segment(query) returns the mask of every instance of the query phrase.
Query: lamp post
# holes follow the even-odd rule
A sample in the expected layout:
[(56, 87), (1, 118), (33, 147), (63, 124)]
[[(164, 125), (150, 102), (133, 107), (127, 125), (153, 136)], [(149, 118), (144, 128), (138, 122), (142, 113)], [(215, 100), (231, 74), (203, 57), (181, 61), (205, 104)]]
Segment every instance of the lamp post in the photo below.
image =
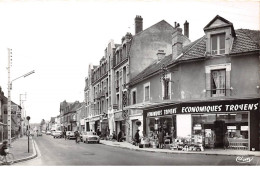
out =
[(14, 79), (15, 80), (10, 81), (10, 73), (12, 53), (12, 49), (8, 48), (8, 68), (7, 66), (8, 72), (8, 106), (7, 104), (8, 112), (7, 118), (8, 132), (8, 141), (10, 146), (11, 144), (11, 96), (12, 82), (22, 77), (26, 77), (36, 72), (34, 70), (23, 75)]
[(29, 152), (29, 144), (30, 130), (30, 125), (29, 124), (30, 116), (27, 116), (26, 118), (28, 122), (27, 128), (28, 142), (28, 154)]

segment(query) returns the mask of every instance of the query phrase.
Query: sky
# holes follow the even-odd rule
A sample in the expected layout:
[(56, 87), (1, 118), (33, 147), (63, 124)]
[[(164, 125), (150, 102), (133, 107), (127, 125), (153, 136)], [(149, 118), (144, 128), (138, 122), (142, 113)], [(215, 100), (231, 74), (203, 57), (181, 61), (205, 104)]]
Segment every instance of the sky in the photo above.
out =
[(60, 103), (65, 100), (69, 102), (79, 101), (84, 102), (84, 97), (85, 77), (87, 77), (89, 64), (97, 65), (104, 55), (104, 51), (109, 41), (113, 39), (115, 43), (121, 43), (121, 39), (127, 32), (131, 32), (134, 36), (134, 19), (137, 14), (143, 16), (143, 28), (145, 29), (163, 20), (174, 26), (174, 22), (179, 22), (182, 29), (186, 19), (189, 23), (190, 33), (190, 40), (194, 41), (204, 35), (203, 28), (218, 14), (233, 23), (235, 29), (242, 28), (256, 30), (260, 29), (259, 17), (260, 13), (259, 9), (260, 5), (259, 1), (198, 1), (184, 0), (180, 1), (174, 0), (102, 0), (79, 0), (75, 1), (69, 0), (64, 1), (32, 0), (14, 1), (0, 0), (0, 85), (6, 97), (8, 96), (8, 92), (7, 88), (8, 78), (7, 68), (8, 64), (8, 53), (7, 48), (12, 48), (13, 54), (11, 72), (11, 80), (21, 76), (35, 69), (35, 73), (26, 77), (15, 80), (12, 85), (11, 96), (12, 101), (18, 104), (20, 103), (20, 96), (24, 100), (24, 104), (25, 115), (31, 117), (30, 123), (39, 123), (43, 119), (48, 120), (52, 117), (58, 116)]

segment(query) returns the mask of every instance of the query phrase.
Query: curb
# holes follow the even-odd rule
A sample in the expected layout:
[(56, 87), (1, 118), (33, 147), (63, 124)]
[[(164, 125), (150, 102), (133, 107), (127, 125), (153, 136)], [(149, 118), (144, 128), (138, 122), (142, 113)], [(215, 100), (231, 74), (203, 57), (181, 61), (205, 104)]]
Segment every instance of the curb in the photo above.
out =
[(207, 153), (199, 152), (188, 152), (184, 151), (174, 152), (170, 152), (156, 151), (152, 150), (138, 149), (133, 148), (125, 147), (118, 145), (114, 145), (102, 143), (101, 144), (113, 147), (118, 147), (124, 149), (132, 150), (142, 152), (160, 153), (171, 154), (195, 154), (199, 155), (197, 154), (204, 155), (211, 155), (226, 156), (251, 156), (260, 157), (260, 155), (245, 154), (241, 155), (240, 153), (240, 155), (236, 154), (227, 154), (213, 153), (209, 153), (205, 152)]
[(37, 157), (37, 155), (38, 155), (36, 150), (35, 145), (36, 144), (34, 140), (32, 138), (32, 144), (33, 142), (32, 146), (33, 144), (33, 155), (30, 156), (25, 158), (15, 160), (14, 163), (16, 163), (26, 161)]

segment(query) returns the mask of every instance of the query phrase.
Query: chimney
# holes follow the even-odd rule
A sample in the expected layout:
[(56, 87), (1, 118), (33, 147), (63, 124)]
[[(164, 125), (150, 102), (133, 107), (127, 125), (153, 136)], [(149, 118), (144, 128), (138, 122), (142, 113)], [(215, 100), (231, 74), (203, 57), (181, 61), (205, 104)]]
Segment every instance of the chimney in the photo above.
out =
[(142, 31), (143, 29), (143, 18), (142, 17), (137, 15), (135, 19), (135, 34), (136, 34)]
[(158, 50), (157, 54), (158, 60), (159, 62), (163, 57), (164, 59), (166, 52), (165, 54), (164, 50)]
[(182, 53), (183, 45), (182, 29), (180, 28), (176, 28), (172, 35), (172, 57), (174, 60)]
[(189, 24), (186, 19), (186, 22), (184, 24), (184, 35), (189, 38)]

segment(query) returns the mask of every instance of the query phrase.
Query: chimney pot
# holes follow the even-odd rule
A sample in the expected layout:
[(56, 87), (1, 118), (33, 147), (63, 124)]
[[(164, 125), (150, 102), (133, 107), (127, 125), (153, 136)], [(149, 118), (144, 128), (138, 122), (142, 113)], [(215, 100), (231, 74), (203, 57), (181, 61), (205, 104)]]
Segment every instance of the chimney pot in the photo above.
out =
[(187, 19), (184, 24), (184, 35), (189, 38), (189, 22), (188, 24)]
[(180, 28), (176, 28), (172, 35), (172, 57), (174, 60), (182, 53), (183, 45), (183, 40), (182, 29)]
[(142, 17), (137, 15), (135, 19), (135, 34), (136, 34), (142, 31), (143, 29), (143, 18)]

